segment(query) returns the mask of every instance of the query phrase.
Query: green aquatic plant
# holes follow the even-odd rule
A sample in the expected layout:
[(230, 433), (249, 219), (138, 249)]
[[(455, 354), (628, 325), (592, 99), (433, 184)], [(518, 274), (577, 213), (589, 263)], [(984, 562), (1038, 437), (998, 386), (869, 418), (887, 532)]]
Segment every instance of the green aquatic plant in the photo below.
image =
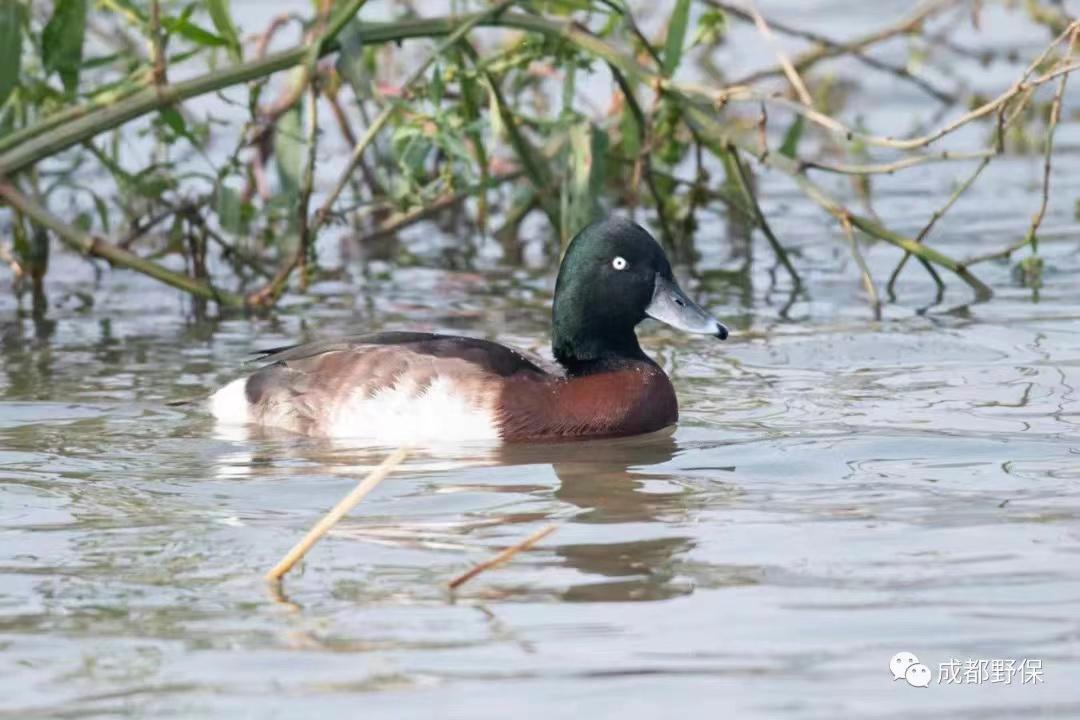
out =
[[(291, 287), (301, 291), (325, 269), (318, 255), (320, 235), (347, 235), (365, 242), (392, 235), (411, 224), (453, 213), (475, 235), (499, 238), (506, 258), (521, 256), (515, 230), (534, 212), (546, 218), (552, 254), (594, 216), (617, 210), (646, 213), (676, 260), (691, 258), (699, 213), (718, 210), (762, 234), (794, 294), (804, 291), (798, 267), (773, 229), (756, 193), (755, 172), (768, 169), (789, 176), (806, 198), (836, 220), (835, 240), (849, 246), (874, 309), (880, 294), (859, 249), (870, 238), (900, 251), (887, 287), (891, 295), (908, 260), (914, 257), (939, 287), (954, 276), (983, 298), (991, 293), (971, 267), (990, 259), (1035, 252), (1049, 194), (1054, 139), (1080, 26), (1054, 4), (1028, 3), (1025, 17), (1054, 36), (1014, 83), (992, 98), (938, 86), (917, 70), (950, 27), (937, 22), (955, 12), (978, 13), (982, 4), (968, 0), (935, 0), (868, 34), (843, 42), (763, 16), (754, 6), (710, 0), (675, 0), (643, 30), (642, 11), (625, 0), (549, 0), (456, 3), (454, 15), (428, 18), (409, 11), (396, 21), (371, 21), (365, 0), (318, 0), (309, 17), (275, 16), (256, 35), (237, 21), (228, 0), (173, 2), (169, 0), (1, 0), (0, 22), (0, 228), (4, 228), (3, 259), (41, 294), (52, 238), (85, 255), (153, 277), (202, 301), (235, 308), (270, 307)], [(1024, 137), (1044, 158), (1042, 201), (1026, 235), (1008, 247), (961, 262), (932, 247), (934, 226), (995, 158), (1024, 149), (1009, 137)], [(842, 57), (910, 84), (955, 118), (902, 138), (875, 135), (837, 119), (860, 101), (858, 87), (844, 89), (824, 63)], [(848, 203), (872, 206), (874, 177), (942, 161), (974, 164), (974, 172), (929, 214), (921, 232), (908, 237)], [(712, 59), (736, 22), (756, 27), (757, 40), (775, 51), (776, 65), (741, 78), (727, 77)], [(943, 140), (962, 127), (982, 123), (992, 130), (986, 147), (975, 151), (942, 150)], [(873, 49), (896, 38), (911, 45), (911, 62), (902, 67), (877, 58)], [(829, 173), (853, 178), (851, 199), (821, 182)], [(776, 41), (783, 34), (810, 45), (790, 58)], [(346, 158), (319, 159), (332, 140), (353, 148)], [(1044, 113), (1034, 112), (1042, 86), (1055, 88)], [(301, 38), (289, 48), (272, 50), (290, 30)], [(419, 59), (411, 48), (425, 40), (430, 44)]]

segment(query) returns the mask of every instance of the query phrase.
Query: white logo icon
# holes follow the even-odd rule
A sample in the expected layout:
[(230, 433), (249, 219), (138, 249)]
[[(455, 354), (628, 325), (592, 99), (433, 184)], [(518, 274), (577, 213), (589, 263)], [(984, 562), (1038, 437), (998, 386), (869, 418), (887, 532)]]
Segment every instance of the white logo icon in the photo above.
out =
[(905, 674), (905, 678), (911, 686), (924, 688), (928, 687), (931, 681), (932, 674), (928, 667), (924, 664), (916, 663), (907, 668)]
[(906, 678), (906, 674), (909, 668), (919, 663), (918, 658), (913, 654), (909, 652), (901, 652), (894, 655), (891, 659), (889, 665), (894, 681)]

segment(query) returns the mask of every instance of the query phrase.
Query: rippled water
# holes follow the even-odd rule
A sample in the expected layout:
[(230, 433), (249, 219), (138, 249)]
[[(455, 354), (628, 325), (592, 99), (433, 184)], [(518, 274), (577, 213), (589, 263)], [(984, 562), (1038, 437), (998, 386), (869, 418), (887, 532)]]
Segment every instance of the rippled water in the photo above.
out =
[[(164, 405), (237, 376), (250, 349), (361, 329), (408, 327), (485, 335), (541, 351), (546, 343), (552, 270), (460, 272), (412, 269), (355, 283), (325, 283), (272, 319), (196, 321), (180, 298), (129, 274), (110, 273), (98, 289), (85, 265), (68, 257), (53, 267), (49, 316), (34, 320), (0, 283), (0, 715), (7, 717), (624, 717), (688, 716), (817, 718), (1074, 717), (1080, 715), (1080, 360), (1080, 233), (1069, 207), (1080, 192), (1075, 122), (1062, 127), (1053, 208), (1047, 220), (1045, 284), (1037, 291), (1020, 286), (1005, 263), (980, 268), (996, 298), (976, 306), (955, 282), (941, 302), (914, 265), (882, 321), (873, 321), (838, 231), (778, 178), (764, 178), (763, 191), (778, 233), (796, 249), (811, 290), (788, 308), (784, 291), (770, 288), (766, 247), (749, 271), (719, 222), (703, 228), (702, 259), (685, 285), (738, 332), (725, 345), (643, 326), (643, 342), (674, 378), (684, 417), (674, 435), (505, 450), (477, 447), (414, 455), (322, 542), (275, 596), (261, 575), (387, 451), (279, 436), (235, 437), (220, 432), (199, 412)], [(1037, 198), (1038, 158), (995, 163), (981, 192), (944, 222), (936, 246), (959, 257), (1006, 245), (1022, 235)], [(951, 168), (932, 168), (884, 181), (875, 209), (900, 231), (916, 230), (956, 175)], [(1039, 659), (1043, 683), (938, 685), (939, 666), (952, 659)], [(535, 549), (448, 595), (444, 583), (465, 568), (553, 521), (560, 528)], [(927, 690), (892, 681), (888, 658), (901, 650), (917, 654), (936, 676)], [(898, 257), (887, 247), (866, 250), (876, 276), (884, 277)]]

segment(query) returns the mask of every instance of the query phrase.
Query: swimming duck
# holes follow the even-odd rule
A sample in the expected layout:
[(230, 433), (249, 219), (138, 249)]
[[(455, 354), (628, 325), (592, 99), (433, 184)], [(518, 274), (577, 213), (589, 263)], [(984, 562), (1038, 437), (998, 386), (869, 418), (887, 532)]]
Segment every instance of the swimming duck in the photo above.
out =
[(454, 441), (524, 442), (626, 436), (653, 432), (674, 424), (679, 417), (675, 392), (666, 374), (640, 347), (634, 328), (648, 316), (681, 330), (726, 339), (729, 330), (683, 293), (662, 248), (645, 229), (625, 219), (608, 219), (591, 224), (576, 235), (567, 248), (558, 273), (553, 305), (552, 348), (557, 365), (552, 367), (513, 348), (489, 340), (418, 332), (381, 332), (280, 348), (262, 353), (265, 365), (249, 376), (229, 383), (211, 397), (211, 411), (220, 422), (276, 427), (311, 436), (361, 438), (389, 444), (421, 444)]

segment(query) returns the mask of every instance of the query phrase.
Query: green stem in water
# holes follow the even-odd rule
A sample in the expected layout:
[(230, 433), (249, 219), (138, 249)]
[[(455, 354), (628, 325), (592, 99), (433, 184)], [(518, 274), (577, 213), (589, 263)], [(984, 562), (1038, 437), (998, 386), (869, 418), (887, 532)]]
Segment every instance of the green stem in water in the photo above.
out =
[(134, 270), (202, 299), (210, 300), (227, 307), (242, 307), (244, 303), (239, 296), (220, 291), (208, 285), (144, 259), (122, 248), (103, 241), (59, 220), (35, 200), (25, 195), (10, 183), (0, 182), (0, 198), (25, 215), (54, 233), (66, 244), (78, 252), (103, 259), (113, 265)]

